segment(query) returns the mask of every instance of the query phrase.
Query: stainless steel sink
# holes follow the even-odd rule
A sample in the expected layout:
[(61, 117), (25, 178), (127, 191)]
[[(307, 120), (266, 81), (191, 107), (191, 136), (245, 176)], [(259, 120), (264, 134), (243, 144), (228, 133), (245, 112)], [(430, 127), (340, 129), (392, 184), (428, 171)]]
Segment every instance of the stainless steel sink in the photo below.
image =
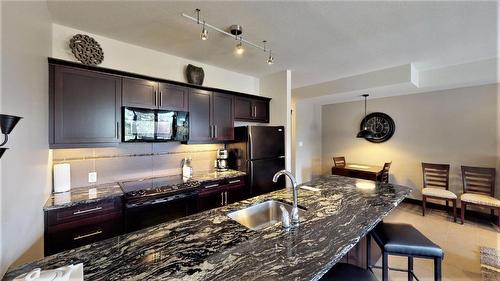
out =
[[(280, 209), (280, 205), (284, 206), (286, 210), (291, 214), (292, 206), (293, 205), (275, 200), (268, 200), (263, 202), (262, 202), (240, 210), (229, 213), (228, 216), (232, 219), (250, 229), (255, 230), (259, 230), (275, 224), (277, 223), (281, 223), (282, 214)], [(299, 214), (300, 216), (304, 214), (305, 210), (299, 208)]]

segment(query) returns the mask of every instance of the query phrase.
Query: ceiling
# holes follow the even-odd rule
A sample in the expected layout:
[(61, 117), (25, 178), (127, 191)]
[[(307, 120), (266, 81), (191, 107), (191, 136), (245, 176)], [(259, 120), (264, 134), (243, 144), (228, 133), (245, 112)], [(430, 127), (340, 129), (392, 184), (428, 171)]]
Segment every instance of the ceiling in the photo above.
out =
[[(223, 2), (201, 1), (192, 2), (152, 1), (49, 1), (48, 6), (54, 22), (60, 24), (212, 65), (258, 77), (285, 69), (292, 69), (292, 87), (296, 88), (380, 69), (410, 63), (421, 69), (457, 64), (498, 56), (498, 2), (333, 2), (233, 1)], [(233, 39), (209, 31), (209, 41), (199, 40), (200, 26), (180, 16), (182, 12), (193, 14), (194, 8), (201, 8), (202, 17), (209, 23), (225, 29), (232, 24), (243, 25), (245, 38), (253, 42), (268, 41), (275, 54), (275, 64), (270, 66), (266, 62), (267, 56), (260, 50), (248, 46), (243, 56), (236, 56), (233, 51), (236, 43)]]

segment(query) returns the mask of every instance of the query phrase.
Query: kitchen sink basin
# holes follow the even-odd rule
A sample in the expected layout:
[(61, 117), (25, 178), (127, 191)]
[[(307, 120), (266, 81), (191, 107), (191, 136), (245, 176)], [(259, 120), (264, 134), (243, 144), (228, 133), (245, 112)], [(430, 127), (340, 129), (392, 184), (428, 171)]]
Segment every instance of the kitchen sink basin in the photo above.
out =
[[(262, 202), (237, 211), (234, 211), (228, 214), (229, 217), (237, 222), (250, 229), (255, 230), (260, 230), (277, 223), (281, 223), (282, 215), (280, 208), (282, 205), (291, 215), (292, 205), (287, 203), (275, 200), (268, 200), (263, 202)], [(305, 212), (305, 210), (299, 207), (299, 219)]]

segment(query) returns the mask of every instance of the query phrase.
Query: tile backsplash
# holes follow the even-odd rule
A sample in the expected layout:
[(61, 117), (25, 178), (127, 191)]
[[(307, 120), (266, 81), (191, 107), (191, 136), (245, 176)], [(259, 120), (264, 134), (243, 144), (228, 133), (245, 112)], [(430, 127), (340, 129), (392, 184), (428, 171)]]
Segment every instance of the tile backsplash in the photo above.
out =
[(214, 166), (214, 161), (216, 158), (216, 149), (223, 148), (223, 144), (185, 145), (178, 143), (123, 143), (116, 147), (104, 148), (62, 149), (57, 149), (53, 150), (53, 164), (68, 163), (71, 165), (71, 187), (79, 187), (93, 185), (88, 180), (88, 172), (97, 172), (97, 184), (101, 184), (136, 178), (166, 175), (172, 175), (181, 174), (181, 169), (182, 159), (186, 157), (192, 158), (192, 166), (195, 172), (212, 170)]

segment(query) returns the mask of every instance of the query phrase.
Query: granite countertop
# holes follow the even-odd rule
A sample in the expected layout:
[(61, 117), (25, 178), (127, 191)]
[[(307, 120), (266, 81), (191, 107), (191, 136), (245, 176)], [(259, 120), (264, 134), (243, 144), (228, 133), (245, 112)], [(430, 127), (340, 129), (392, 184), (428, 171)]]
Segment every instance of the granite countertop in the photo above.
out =
[[(124, 194), (118, 183), (107, 183), (109, 184), (104, 184), (86, 187), (71, 188), (70, 191), (62, 193), (52, 193), (43, 208), (44, 211), (70, 207), (82, 204), (85, 204), (121, 196)], [(209, 171), (204, 171), (195, 173), (191, 180), (197, 181), (201, 183), (205, 182), (238, 177), (245, 176), (246, 173), (234, 170), (223, 171), (225, 172)], [(170, 175), (173, 177), (177, 177), (180, 175)], [(130, 181), (138, 180), (140, 179), (125, 180)]]
[(250, 230), (227, 217), (227, 213), (269, 199), (285, 200), (290, 203), (292, 199), (291, 190), (285, 189), (148, 228), (64, 252), (27, 264), (10, 269), (4, 278), (8, 280), (37, 267), (45, 268), (54, 268), (68, 264), (84, 263), (85, 280), (317, 280), (336, 263), (370, 230), (400, 203), (412, 190), (407, 187), (389, 184), (380, 184), (338, 176), (326, 176), (304, 184), (319, 189), (319, 191), (299, 189), (299, 205), (308, 209), (301, 218), (300, 226), (288, 232), (284, 231), (279, 224), (259, 231)]
[(83, 187), (71, 188), (70, 191), (61, 193), (52, 193), (45, 204), (42, 210), (47, 211), (62, 208), (72, 207), (77, 205), (95, 202), (110, 198), (119, 197), (123, 195), (123, 191), (117, 183), (108, 183), (110, 184), (105, 184), (87, 187)]

